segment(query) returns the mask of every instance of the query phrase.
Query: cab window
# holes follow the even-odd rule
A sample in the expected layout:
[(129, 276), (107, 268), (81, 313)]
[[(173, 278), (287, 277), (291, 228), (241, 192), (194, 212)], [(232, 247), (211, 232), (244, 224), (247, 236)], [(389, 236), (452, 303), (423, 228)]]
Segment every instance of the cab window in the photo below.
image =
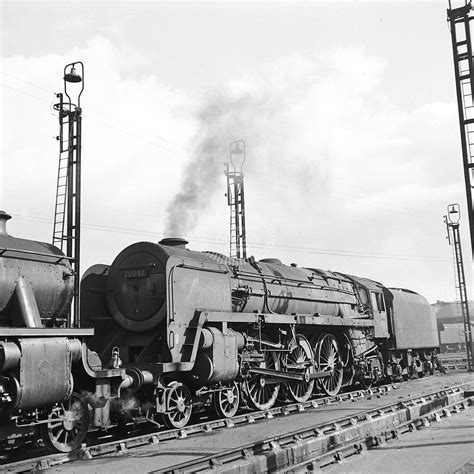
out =
[(374, 309), (376, 309), (380, 312), (386, 311), (385, 310), (384, 303), (382, 295), (382, 293), (379, 293), (371, 292), (372, 305)]
[(360, 300), (362, 304), (368, 304), (368, 295), (366, 289), (362, 287), (358, 287), (358, 289)]

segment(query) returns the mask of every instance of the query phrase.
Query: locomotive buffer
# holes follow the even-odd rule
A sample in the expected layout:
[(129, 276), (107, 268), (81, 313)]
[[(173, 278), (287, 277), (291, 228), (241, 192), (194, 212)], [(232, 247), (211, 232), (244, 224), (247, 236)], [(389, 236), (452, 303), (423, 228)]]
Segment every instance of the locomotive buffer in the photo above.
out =
[[(53, 233), (52, 243), (63, 251), (70, 260), (74, 276), (73, 304), (68, 316), (67, 327), (77, 327), (79, 315), (80, 250), (81, 188), (81, 142), (82, 110), (80, 106), (80, 98), (84, 88), (84, 67), (81, 61), (65, 65), (64, 72), (64, 93), (58, 93), (59, 102), (53, 106), (58, 112), (60, 134), (57, 138), (60, 147)], [(73, 104), (67, 88), (67, 84), (77, 84), (81, 86), (77, 96), (77, 105)], [(77, 73), (76, 66), (81, 66), (81, 75)]]

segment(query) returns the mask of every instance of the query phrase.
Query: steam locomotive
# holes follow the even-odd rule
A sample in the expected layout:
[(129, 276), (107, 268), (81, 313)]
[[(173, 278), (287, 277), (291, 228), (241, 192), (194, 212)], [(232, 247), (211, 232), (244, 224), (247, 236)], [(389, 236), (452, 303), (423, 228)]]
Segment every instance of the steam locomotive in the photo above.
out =
[(106, 378), (109, 384), (114, 377), (125, 378), (125, 371), (93, 371), (88, 364), (88, 350), (84, 341), (95, 333), (93, 329), (64, 328), (64, 322), (73, 297), (74, 277), (69, 260), (57, 247), (46, 243), (12, 237), (7, 233), (6, 224), (11, 216), (0, 210), (0, 451), (32, 436), (40, 437), (51, 451), (69, 451), (79, 448), (89, 429), (89, 406), (78, 392), (81, 388), (80, 381), (86, 372), (89, 379), (100, 381)]
[(110, 265), (93, 265), (82, 277), (80, 297), (80, 329), (56, 328), (71, 302), (71, 273), (67, 257), (51, 245), (9, 237), (4, 228), (8, 215), (0, 213), (0, 272), (2, 284), (0, 292), (0, 443), (8, 444), (19, 430), (36, 431), (51, 450), (70, 451), (81, 445), (89, 429), (106, 428), (133, 420), (182, 429), (188, 422), (194, 410), (208, 410), (220, 417), (232, 417), (241, 406), (267, 411), (276, 403), (303, 402), (317, 392), (333, 395), (356, 382), (366, 387), (386, 377), (406, 377), (432, 373), (439, 341), (435, 316), (426, 299), (411, 290), (388, 288), (373, 280), (319, 269), (283, 265), (278, 259), (231, 259), (217, 253), (191, 251), (183, 239), (165, 239), (158, 243), (140, 242), (126, 247)]

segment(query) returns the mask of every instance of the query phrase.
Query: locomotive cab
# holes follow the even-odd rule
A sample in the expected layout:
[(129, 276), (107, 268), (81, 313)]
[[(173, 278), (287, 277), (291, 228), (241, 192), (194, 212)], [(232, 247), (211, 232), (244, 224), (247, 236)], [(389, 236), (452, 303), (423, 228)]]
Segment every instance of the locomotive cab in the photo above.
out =
[(354, 282), (356, 291), (358, 295), (359, 307), (359, 312), (372, 318), (374, 323), (374, 338), (388, 338), (390, 334), (389, 333), (385, 300), (383, 292), (383, 286), (378, 282), (364, 278), (357, 277), (351, 275), (350, 277)]

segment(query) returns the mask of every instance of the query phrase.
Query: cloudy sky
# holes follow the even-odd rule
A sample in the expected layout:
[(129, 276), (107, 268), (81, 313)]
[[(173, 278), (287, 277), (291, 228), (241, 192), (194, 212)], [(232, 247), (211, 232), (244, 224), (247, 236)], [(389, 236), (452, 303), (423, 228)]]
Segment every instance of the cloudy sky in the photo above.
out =
[(257, 258), (278, 257), (282, 262), (334, 270), (375, 279), (388, 286), (405, 287), (420, 292), (430, 300), (454, 300), (454, 268), (442, 218), (449, 203), (460, 202), (463, 216), (461, 223), (469, 291), (472, 287), (469, 240), (451, 49), (445, 2), (232, 2), (23, 2), (1, 1), (1, 51), (0, 78), (1, 134), (0, 207), (15, 217), (8, 225), (11, 235), (51, 241), (58, 154), (58, 120), (51, 111), (53, 93), (61, 91), (63, 65), (81, 59), (85, 64), (85, 88), (81, 101), (83, 108), (83, 212), (82, 271), (94, 263), (111, 263), (122, 247), (139, 240), (156, 241), (172, 233), (186, 237), (193, 249), (228, 253), (228, 215), (223, 169), (231, 140), (245, 139), (247, 152), (245, 167), (248, 252)]

